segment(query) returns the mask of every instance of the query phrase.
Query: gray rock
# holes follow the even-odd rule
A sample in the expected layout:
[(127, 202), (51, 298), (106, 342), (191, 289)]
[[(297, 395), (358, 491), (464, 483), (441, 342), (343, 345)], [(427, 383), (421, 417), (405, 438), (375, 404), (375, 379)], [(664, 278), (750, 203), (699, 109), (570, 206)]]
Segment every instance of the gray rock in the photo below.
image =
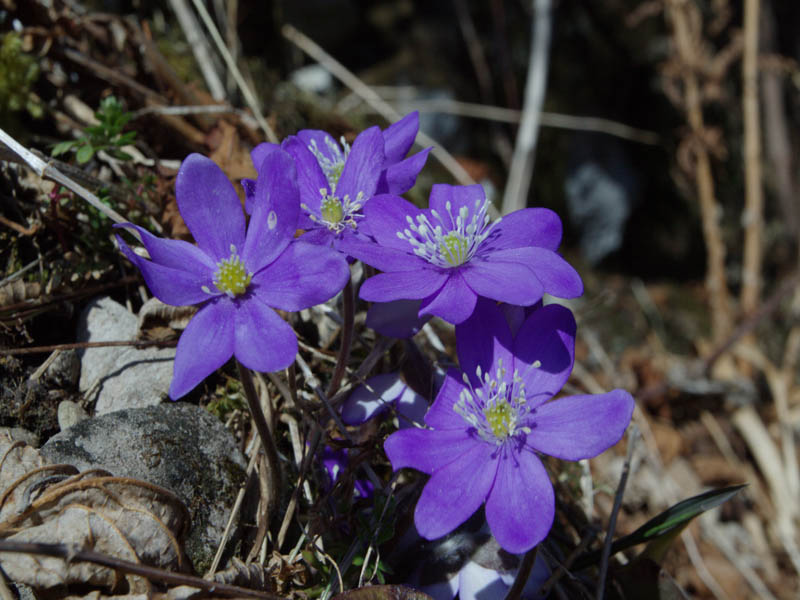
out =
[(88, 415), (84, 409), (78, 404), (72, 401), (65, 400), (59, 403), (57, 413), (58, 422), (60, 430), (62, 431), (69, 428), (88, 417)]
[(78, 357), (78, 353), (74, 350), (57, 350), (58, 354), (53, 361), (44, 372), (44, 378), (49, 382), (64, 388), (73, 388), (78, 383), (80, 372), (80, 361)]
[(6, 435), (15, 441), (22, 441), (35, 448), (39, 446), (39, 437), (37, 434), (20, 427), (0, 427), (0, 438), (2, 438)]
[(72, 464), (79, 469), (102, 468), (117, 476), (132, 477), (150, 482), (172, 491), (180, 497), (191, 512), (193, 524), (186, 543), (187, 553), (199, 573), (209, 565), (221, 537), (236, 496), (245, 476), (246, 463), (232, 436), (219, 421), (203, 409), (188, 404), (172, 403), (150, 407), (124, 410), (85, 420), (51, 438), (40, 451), (50, 462)]
[[(171, 379), (175, 348), (151, 348), (139, 349), (121, 346), (83, 349), (79, 354), (81, 365), (79, 388), (89, 401), (95, 401), (95, 414), (104, 414), (123, 409), (155, 405), (161, 402), (168, 392)], [(92, 300), (81, 315), (78, 326), (77, 339), (82, 342), (135, 340), (138, 319), (123, 306), (108, 297)]]

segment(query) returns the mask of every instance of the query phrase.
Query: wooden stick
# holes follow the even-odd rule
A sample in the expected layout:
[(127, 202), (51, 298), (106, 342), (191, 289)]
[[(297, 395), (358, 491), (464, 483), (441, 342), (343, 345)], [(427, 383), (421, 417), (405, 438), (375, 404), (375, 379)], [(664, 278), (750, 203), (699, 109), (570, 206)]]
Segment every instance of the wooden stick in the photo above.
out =
[[(400, 114), (371, 88), (309, 38), (289, 24), (283, 26), (282, 33), (287, 39), (299, 47), (366, 102), (372, 106), (377, 112), (390, 122), (395, 122), (402, 118)], [(440, 145), (431, 137), (420, 131), (417, 135), (417, 142), (424, 146), (432, 146), (431, 154), (450, 172), (459, 184), (464, 185), (474, 184), (475, 182), (462, 166)]]
[(762, 282), (761, 277), (763, 218), (763, 202), (761, 156), (761, 136), (758, 93), (758, 60), (759, 0), (744, 0), (744, 43), (742, 72), (743, 90), (744, 150), (745, 205), (742, 220), (745, 235), (743, 255), (741, 295), (740, 296), (741, 310), (746, 313), (752, 311), (758, 306)]

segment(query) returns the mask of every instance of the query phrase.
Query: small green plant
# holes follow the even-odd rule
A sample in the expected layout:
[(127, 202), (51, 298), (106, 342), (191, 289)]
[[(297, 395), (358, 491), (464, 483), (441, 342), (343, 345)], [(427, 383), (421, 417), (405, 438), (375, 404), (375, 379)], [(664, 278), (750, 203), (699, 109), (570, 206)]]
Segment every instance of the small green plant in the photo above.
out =
[(99, 123), (86, 128), (83, 136), (75, 140), (62, 142), (54, 146), (51, 154), (55, 157), (75, 150), (77, 161), (82, 164), (86, 163), (100, 150), (106, 151), (115, 158), (122, 160), (129, 160), (133, 157), (120, 149), (124, 146), (133, 143), (137, 133), (133, 131), (123, 133), (122, 130), (132, 117), (131, 113), (125, 111), (120, 101), (115, 96), (109, 96), (102, 101), (95, 115)]
[(40, 117), (42, 113), (42, 107), (30, 91), (31, 86), (39, 76), (39, 68), (34, 57), (22, 51), (22, 40), (18, 34), (12, 32), (4, 35), (0, 44), (0, 113), (16, 112), (25, 109), (34, 117)]

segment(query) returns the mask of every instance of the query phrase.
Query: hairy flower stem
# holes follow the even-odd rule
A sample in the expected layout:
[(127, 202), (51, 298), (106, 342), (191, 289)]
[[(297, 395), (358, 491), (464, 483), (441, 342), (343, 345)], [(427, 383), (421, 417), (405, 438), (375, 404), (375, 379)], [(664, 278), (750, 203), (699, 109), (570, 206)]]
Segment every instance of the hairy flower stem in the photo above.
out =
[(271, 430), (264, 415), (255, 387), (251, 372), (237, 360), (237, 366), (251, 415), (255, 424), (262, 446), (265, 451), (269, 485), (269, 496), (266, 500), (268, 509), (275, 508), (277, 504), (278, 492), (280, 485), (280, 467), (278, 455)]
[(516, 577), (504, 600), (519, 600), (529, 577), (532, 569), (535, 563), (536, 557), (538, 550), (538, 545), (535, 546), (525, 554), (519, 566)]
[(355, 308), (353, 288), (351, 279), (348, 280), (342, 292), (343, 306), (343, 323), (341, 333), (340, 347), (334, 372), (328, 387), (326, 395), (328, 398), (332, 398), (340, 387), (346, 368), (350, 353), (354, 327), (354, 316)]

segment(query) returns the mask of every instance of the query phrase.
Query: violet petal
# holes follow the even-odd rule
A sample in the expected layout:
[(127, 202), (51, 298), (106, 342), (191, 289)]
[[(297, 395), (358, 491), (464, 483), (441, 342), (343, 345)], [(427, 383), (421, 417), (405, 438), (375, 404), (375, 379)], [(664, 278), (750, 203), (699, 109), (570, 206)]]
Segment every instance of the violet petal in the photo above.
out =
[(417, 428), (410, 428), (395, 432), (388, 437), (384, 443), (384, 449), (395, 471), (406, 467), (410, 467), (428, 474), (440, 469), (468, 454), (475, 445), (485, 445), (485, 443), (470, 436), (465, 428), (458, 430), (436, 431)]
[(604, 394), (572, 396), (557, 399), (539, 406), (534, 413), (534, 425), (526, 440), (528, 444), (540, 452), (566, 460), (579, 460), (594, 457), (618, 442), (621, 438), (630, 421), (634, 407), (634, 400), (628, 392), (618, 389)]
[(401, 119), (390, 125), (382, 132), (386, 165), (392, 165), (401, 161), (409, 152), (416, 138), (419, 128), (419, 115), (418, 111), (413, 111)]
[(254, 287), (253, 294), (269, 306), (289, 311), (297, 311), (325, 302), (342, 290), (350, 274), (347, 263), (343, 255), (332, 249), (294, 240), (275, 261), (254, 275), (252, 281)]
[(514, 357), (511, 351), (513, 344), (512, 335), (501, 309), (494, 301), (483, 298), (479, 298), (472, 316), (462, 323), (456, 326), (456, 336), (457, 350), (460, 368), (465, 373), (476, 388), (484, 385), (477, 376), (476, 371), (479, 366), (483, 373), (493, 372), (501, 360), (506, 369), (513, 371)]
[(417, 271), (405, 271), (376, 274), (361, 285), (359, 296), (364, 300), (376, 302), (385, 302), (403, 299), (409, 300), (426, 298), (441, 288), (447, 279), (447, 275), (440, 271), (431, 269), (425, 270), (421, 269)]
[(468, 318), (472, 314), (477, 300), (477, 296), (464, 280), (459, 269), (452, 269), (443, 287), (423, 300), (420, 309), (420, 317), (428, 314), (437, 316), (453, 324), (459, 324)]
[(299, 209), (299, 198), (294, 161), (286, 152), (276, 149), (267, 155), (262, 163), (256, 187), (255, 202), (242, 255), (242, 259), (250, 272), (255, 273), (275, 260), (291, 242), (296, 231)]
[[(418, 533), (426, 539), (436, 539), (450, 532), (470, 517), (483, 503), (492, 486), (497, 468), (497, 460), (490, 455), (495, 448), (485, 443), (474, 443), (460, 457), (434, 472), (425, 486), (415, 508), (415, 523)], [(408, 429), (397, 434), (409, 433)]]
[[(454, 218), (458, 216), (462, 207), (467, 207), (469, 214), (468, 221), (475, 211), (476, 203), (481, 204), (485, 201), (485, 192), (482, 186), (477, 184), (462, 186), (463, 185), (434, 184), (429, 197), (429, 208), (436, 211), (442, 220), (445, 229), (455, 229), (455, 223)], [(450, 210), (446, 209), (450, 202)]]
[[(132, 263), (138, 267), (151, 293), (164, 303), (176, 306), (197, 304), (212, 298), (214, 293), (218, 293), (212, 282), (212, 273), (208, 271), (202, 274), (165, 266), (145, 259), (137, 255), (133, 251), (119, 236), (115, 236), (121, 251)], [(210, 291), (203, 292), (203, 285)]]
[(190, 391), (209, 375), (226, 363), (233, 353), (234, 349), (233, 304), (229, 299), (222, 297), (203, 306), (192, 318), (180, 337), (176, 351), (172, 381), (170, 385), (169, 396), (175, 401)]
[(319, 215), (322, 197), (320, 190), (329, 190), (329, 184), (316, 158), (301, 139), (295, 136), (291, 136), (284, 141), (281, 147), (294, 158), (296, 163), (297, 179), (301, 203), (306, 205), (312, 213)]
[(506, 215), (494, 226), (487, 242), (492, 248), (499, 249), (533, 246), (542, 247), (554, 251), (558, 249), (562, 236), (562, 226), (561, 221), (557, 214), (551, 210), (544, 208), (525, 208)]
[(181, 240), (166, 239), (155, 236), (145, 229), (132, 223), (118, 224), (113, 228), (128, 228), (136, 230), (140, 235), (143, 244), (153, 262), (163, 266), (191, 272), (196, 274), (210, 277), (216, 269), (214, 261), (204, 252), (195, 245)]
[(410, 338), (417, 334), (431, 317), (427, 316), (422, 318), (418, 316), (421, 300), (398, 300), (382, 303), (373, 303), (368, 309), (365, 322), (366, 326), (387, 337), (404, 338)]
[(358, 386), (343, 403), (341, 410), (341, 416), (344, 423), (350, 425), (360, 425), (387, 408), (400, 397), (407, 386), (400, 378), (399, 373), (377, 375), (368, 379), (363, 384)]
[(438, 431), (453, 429), (462, 430), (467, 426), (466, 421), (454, 410), (454, 406), (458, 401), (463, 390), (467, 389), (463, 382), (461, 370), (451, 369), (447, 374), (434, 402), (425, 417), (425, 423)]
[(232, 184), (222, 170), (211, 159), (193, 152), (181, 164), (176, 180), (176, 200), (180, 214), (199, 247), (209, 255), (215, 262), (231, 257), (231, 245), (241, 252), (245, 239), (245, 218), (239, 198)]
[(525, 450), (518, 452), (510, 448), (505, 448), (507, 454), (500, 459), (494, 484), (486, 502), (485, 514), (492, 533), (501, 547), (511, 553), (524, 553), (544, 539), (551, 528), (554, 516), (554, 494), (551, 482), (540, 460), (533, 452)]
[(377, 244), (354, 236), (343, 237), (338, 246), (339, 250), (344, 253), (360, 260), (364, 263), (383, 271), (418, 271), (422, 269), (431, 269), (428, 263), (419, 257), (404, 250), (399, 250), (395, 248)]
[(432, 148), (426, 148), (406, 159), (389, 166), (382, 172), (377, 186), (376, 193), (403, 194), (412, 188), (415, 184), (418, 176), (427, 161), (428, 155)]
[(258, 296), (254, 295), (238, 302), (235, 313), (235, 356), (245, 367), (262, 372), (274, 372), (290, 366), (294, 361), (298, 349), (296, 336), (291, 327), (268, 306), (259, 300)]
[[(485, 259), (473, 259), (462, 267), (463, 276), (469, 286), (476, 294), (496, 300), (518, 305), (530, 305), (541, 299), (545, 289), (535, 275), (531, 267), (523, 261), (495, 260), (495, 255), (491, 255)], [(497, 254), (512, 253), (530, 250), (530, 248), (515, 249), (498, 251)]]
[(409, 228), (408, 218), (416, 223), (417, 216), (423, 212), (410, 202), (398, 196), (389, 194), (375, 195), (364, 207), (365, 222), (369, 232), (381, 246), (392, 248), (409, 253), (413, 252), (413, 248), (409, 242), (398, 238), (397, 234)]
[(376, 125), (361, 132), (354, 141), (337, 184), (336, 189), (336, 194), (340, 199), (349, 194), (351, 201), (356, 200), (358, 193), (363, 193), (363, 201), (366, 202), (375, 192), (384, 160), (383, 147), (383, 139), (380, 130)]
[(576, 329), (575, 319), (569, 309), (556, 304), (551, 304), (534, 311), (524, 322), (514, 340), (514, 368), (519, 374), (527, 389), (529, 405), (537, 406), (557, 394), (569, 378), (573, 366)]
[(577, 271), (557, 253), (543, 248), (528, 248), (534, 255), (531, 265), (537, 277), (542, 284), (545, 292), (553, 296), (567, 299), (579, 297), (583, 294), (583, 283)]

